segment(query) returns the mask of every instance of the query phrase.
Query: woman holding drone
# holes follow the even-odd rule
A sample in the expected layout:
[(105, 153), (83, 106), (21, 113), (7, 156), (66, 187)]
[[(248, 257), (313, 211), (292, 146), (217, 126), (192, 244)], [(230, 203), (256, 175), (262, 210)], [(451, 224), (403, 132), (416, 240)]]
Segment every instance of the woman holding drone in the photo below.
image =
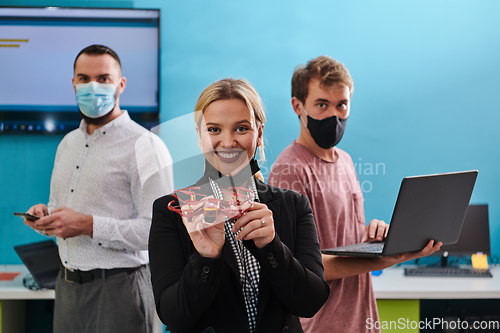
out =
[[(228, 210), (221, 209), (214, 222), (205, 212), (182, 200), (182, 192), (155, 200), (149, 246), (153, 288), (158, 315), (171, 332), (302, 332), (298, 317), (311, 317), (320, 309), (328, 297), (329, 288), (324, 278), (320, 250), (311, 209), (305, 196), (292, 191), (275, 188), (264, 183), (255, 157), (257, 150), (263, 159), (263, 133), (265, 117), (260, 97), (252, 86), (245, 80), (224, 79), (213, 83), (202, 92), (195, 109), (196, 129), (206, 161), (204, 176), (190, 190), (205, 196), (197, 203), (204, 206), (204, 201), (210, 200), (210, 207), (215, 206), (214, 199), (218, 199), (221, 207), (238, 207), (238, 214), (228, 214)], [(180, 208), (177, 213), (166, 207), (172, 202)], [(238, 188), (248, 189), (245, 196)]]

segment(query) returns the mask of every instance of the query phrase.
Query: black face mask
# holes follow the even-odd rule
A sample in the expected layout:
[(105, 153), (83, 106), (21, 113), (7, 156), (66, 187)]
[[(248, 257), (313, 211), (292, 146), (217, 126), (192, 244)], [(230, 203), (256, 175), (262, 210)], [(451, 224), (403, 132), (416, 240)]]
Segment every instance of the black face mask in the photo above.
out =
[(347, 119), (343, 119), (336, 116), (329, 117), (321, 120), (318, 120), (311, 117), (306, 113), (307, 117), (307, 127), (310, 132), (312, 137), (318, 146), (324, 149), (328, 149), (333, 147), (339, 143), (344, 133), (345, 128)]

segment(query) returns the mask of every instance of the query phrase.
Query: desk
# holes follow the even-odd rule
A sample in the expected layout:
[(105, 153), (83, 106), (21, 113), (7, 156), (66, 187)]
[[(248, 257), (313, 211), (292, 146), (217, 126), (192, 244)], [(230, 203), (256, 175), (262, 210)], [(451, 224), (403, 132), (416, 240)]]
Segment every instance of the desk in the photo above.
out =
[[(420, 312), (420, 300), (428, 300), (491, 299), (500, 299), (500, 267), (489, 268), (494, 278), (423, 277), (410, 277), (404, 276), (404, 267), (410, 268), (414, 266), (407, 265), (385, 269), (380, 276), (372, 276), (372, 282), (374, 291), (378, 306), (380, 322), (397, 322), (401, 318), (406, 320), (418, 322), (422, 320)], [(401, 330), (382, 329), (382, 333), (391, 332), (401, 332)], [(407, 327), (405, 332), (419, 332), (419, 328), (411, 329)]]
[(22, 273), (10, 281), (0, 281), (0, 333), (13, 332), (25, 332), (25, 301), (29, 300), (54, 299), (55, 295), (54, 290), (33, 291), (28, 289), (23, 286), (23, 279), (28, 273), (27, 268), (23, 265), (0, 265), (0, 272), (19, 272)]
[(488, 298), (493, 299), (500, 299), (500, 266), (489, 268), (494, 278), (464, 278), (452, 277), (448, 278), (444, 277), (408, 277), (404, 276), (404, 267), (410, 268), (415, 266), (408, 265), (385, 269), (380, 276), (371, 276), (376, 299), (484, 299)]
[(55, 294), (54, 290), (33, 291), (28, 289), (23, 286), (23, 278), (29, 273), (27, 269), (24, 265), (0, 265), (0, 272), (20, 272), (21, 274), (17, 276), (14, 280), (10, 281), (0, 281), (0, 300), (22, 300), (45, 299), (55, 299)]
[[(13, 281), (0, 281), (0, 333), (25, 332), (25, 301), (30, 300), (55, 299), (55, 290), (49, 290), (36, 291), (27, 289), (23, 285), (23, 279), (28, 273), (27, 268), (23, 265), (0, 265), (0, 272), (22, 272)], [(165, 329), (163, 325), (159, 320), (155, 311), (155, 319), (153, 323), (153, 332), (161, 332)]]
[[(500, 267), (491, 268), (493, 278), (454, 278), (416, 277), (404, 277), (404, 268), (413, 266), (402, 266), (385, 269), (380, 276), (372, 276), (374, 292), (378, 301), (381, 320), (390, 320), (385, 313), (390, 313), (392, 318), (407, 318), (412, 311), (412, 317), (419, 316), (419, 312), (415, 313), (415, 305), (418, 308), (419, 299), (500, 299)], [(56, 296), (53, 290), (39, 291), (31, 291), (24, 287), (22, 283), (23, 278), (28, 272), (24, 265), (0, 265), (0, 272), (22, 272), (12, 281), (0, 281), (1, 318), (0, 333), (22, 331), (24, 326), (24, 300), (52, 299)], [(156, 319), (154, 332), (160, 332), (164, 326)], [(395, 307), (399, 312), (394, 313)]]

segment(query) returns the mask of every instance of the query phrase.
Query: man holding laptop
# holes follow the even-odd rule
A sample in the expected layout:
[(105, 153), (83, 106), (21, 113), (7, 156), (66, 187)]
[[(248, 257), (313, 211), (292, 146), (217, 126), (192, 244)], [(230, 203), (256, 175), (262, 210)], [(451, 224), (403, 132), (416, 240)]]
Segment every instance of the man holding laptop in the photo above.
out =
[[(270, 185), (295, 190), (307, 196), (313, 209), (320, 245), (322, 249), (369, 241), (382, 241), (387, 235), (389, 226), (383, 221), (373, 220), (365, 228), (365, 223), (362, 193), (352, 161), (349, 155), (335, 146), (342, 137), (350, 110), (350, 104), (353, 88), (353, 82), (349, 72), (344, 65), (327, 56), (321, 56), (312, 60), (305, 66), (298, 67), (292, 78), (292, 106), (299, 119), (301, 125), (300, 136), (279, 155), (271, 170), (268, 181)], [(371, 283), (370, 271), (383, 269), (398, 263), (432, 254), (440, 248), (442, 244), (429, 241), (422, 251), (375, 258), (343, 257), (323, 254), (323, 263), (325, 267), (325, 278), (329, 283), (331, 291), (329, 299), (322, 309), (312, 318), (300, 318), (305, 332), (367, 332), (366, 319), (378, 320), (377, 306)]]

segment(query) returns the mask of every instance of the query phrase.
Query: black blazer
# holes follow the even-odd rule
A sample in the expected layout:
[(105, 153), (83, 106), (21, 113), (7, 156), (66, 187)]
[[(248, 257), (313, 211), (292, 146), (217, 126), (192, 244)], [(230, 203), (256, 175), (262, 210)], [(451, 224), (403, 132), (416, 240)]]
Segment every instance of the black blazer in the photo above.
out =
[[(179, 214), (168, 210), (167, 205), (170, 201), (175, 199), (171, 194), (156, 200), (153, 207), (153, 220), (150, 233), (149, 248), (152, 282), (157, 311), (160, 318), (173, 333), (204, 332), (228, 333), (249, 332), (248, 319), (241, 287), (237, 262), (229, 242), (226, 241), (219, 259), (205, 258), (197, 253), (185, 228)], [(261, 265), (256, 327), (255, 332), (303, 332), (297, 317), (312, 317), (322, 306), (329, 296), (329, 287), (325, 280), (319, 244), (311, 209), (305, 196), (293, 191), (275, 188), (256, 180), (260, 202), (265, 203), (273, 213), (276, 235), (274, 240), (262, 249), (257, 249), (253, 241), (244, 241), (245, 245)], [(212, 194), (206, 175), (193, 186), (201, 186), (201, 193)]]

